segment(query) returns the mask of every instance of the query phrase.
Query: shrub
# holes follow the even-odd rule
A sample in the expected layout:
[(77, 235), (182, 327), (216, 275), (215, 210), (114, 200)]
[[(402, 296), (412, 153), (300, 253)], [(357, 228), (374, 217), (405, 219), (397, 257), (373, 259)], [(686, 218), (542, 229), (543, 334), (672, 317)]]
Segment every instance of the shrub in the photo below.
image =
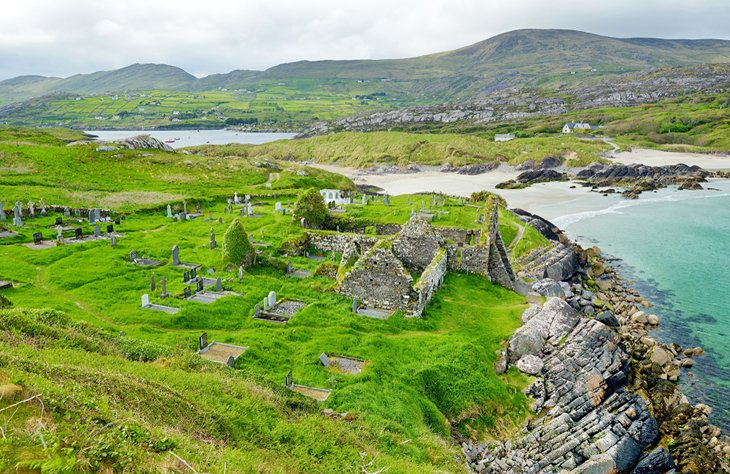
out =
[(222, 250), (224, 258), (237, 265), (250, 266), (253, 262), (255, 254), (255, 250), (250, 242), (247, 234), (240, 220), (235, 218), (224, 234)]
[(317, 189), (311, 188), (301, 194), (295, 208), (295, 216), (298, 218), (305, 218), (308, 223), (313, 226), (322, 226), (328, 218), (328, 211), (323, 198)]

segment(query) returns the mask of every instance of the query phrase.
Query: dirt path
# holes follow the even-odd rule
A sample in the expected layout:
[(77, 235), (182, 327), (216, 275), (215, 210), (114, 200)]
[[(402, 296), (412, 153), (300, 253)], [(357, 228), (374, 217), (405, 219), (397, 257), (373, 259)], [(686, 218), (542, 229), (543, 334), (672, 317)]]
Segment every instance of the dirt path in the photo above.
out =
[(525, 227), (518, 224), (517, 223), (518, 229), (518, 231), (515, 237), (510, 244), (508, 248), (508, 253), (511, 253), (512, 251), (521, 240), (522, 239), (524, 235)]

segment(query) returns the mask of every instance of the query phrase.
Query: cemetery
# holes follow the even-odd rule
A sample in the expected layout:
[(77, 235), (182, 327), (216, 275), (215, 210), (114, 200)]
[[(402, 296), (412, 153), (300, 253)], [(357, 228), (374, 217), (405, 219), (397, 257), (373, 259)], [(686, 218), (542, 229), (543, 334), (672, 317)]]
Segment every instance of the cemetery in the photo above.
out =
[[(113, 172), (98, 164), (109, 158), (93, 150), (59, 144), (48, 149), (21, 147), (40, 174), (32, 175), (44, 186), (26, 186), (28, 176), (9, 176), (9, 185), (0, 185), (0, 198), (5, 204), (0, 221), (0, 232), (8, 234), (0, 240), (0, 295), (12, 302), (12, 314), (29, 319), (53, 310), (84, 329), (85, 342), (70, 344), (76, 336), (57, 339), (35, 350), (11, 351), (27, 367), (34, 367), (40, 357), (64, 371), (76, 370), (114, 379), (125, 391), (132, 383), (151, 388), (134, 388), (135, 393), (151, 393), (147, 406), (129, 407), (104, 398), (110, 409), (126, 416), (152, 409), (163, 385), (176, 394), (172, 405), (193, 406), (259, 429), (265, 424), (308, 437), (312, 430), (306, 418), (316, 418), (332, 438), (343, 437), (377, 447), (390, 464), (418, 470), (422, 463), (412, 460), (432, 451), (450, 471), (453, 450), (443, 444), (451, 424), (494, 423), (496, 414), (469, 412), (477, 404), (528, 411), (521, 388), (527, 381), (519, 372), (503, 378), (483, 369), (493, 365), (500, 343), (518, 327), (526, 299), (512, 291), (516, 260), (547, 242), (528, 230), (521, 242), (510, 245), (522, 222), (494, 199), (466, 199), (434, 194), (391, 196), (361, 193), (345, 177), (290, 162), (268, 162), (157, 152), (145, 158), (133, 150), (120, 151)], [(330, 410), (356, 413), (357, 434), (344, 424), (326, 421), (312, 398)], [(349, 202), (339, 205), (339, 213), (328, 209), (319, 190), (347, 189)], [(312, 188), (322, 208), (303, 209), (299, 197)], [(415, 458), (388, 447), (410, 439)], [(0, 356), (0, 372), (20, 373), (11, 367)], [(304, 418), (288, 416), (289, 406), (297, 406)], [(50, 325), (61, 316), (45, 317), (36, 324)], [(96, 398), (93, 384), (77, 388)], [(420, 414), (406, 420), (394, 414), (399, 411)], [(101, 192), (74, 192), (94, 184)], [(55, 155), (65, 157), (68, 169), (58, 166)], [(449, 394), (452, 386), (462, 387), (458, 399)], [(211, 342), (201, 347), (199, 337), (204, 331)], [(316, 460), (306, 465), (312, 473), (320, 470)], [(386, 427), (388, 442), (379, 439), (381, 427)], [(46, 377), (38, 368), (29, 381)], [(280, 454), (278, 439), (267, 449)], [(196, 444), (181, 435), (178, 442)], [(216, 180), (204, 179), (202, 169)], [(77, 331), (72, 324), (62, 331)]]

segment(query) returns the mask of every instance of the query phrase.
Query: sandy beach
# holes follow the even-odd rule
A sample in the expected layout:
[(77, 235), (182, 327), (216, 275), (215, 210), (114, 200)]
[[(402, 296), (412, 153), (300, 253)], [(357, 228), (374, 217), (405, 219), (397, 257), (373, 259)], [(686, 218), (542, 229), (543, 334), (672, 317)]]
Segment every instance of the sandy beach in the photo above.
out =
[[(575, 213), (589, 212), (607, 208), (625, 200), (618, 194), (605, 196), (570, 182), (561, 182), (539, 183), (524, 189), (510, 190), (496, 189), (497, 184), (515, 178), (520, 172), (507, 165), (503, 165), (493, 171), (474, 176), (440, 172), (435, 167), (417, 173), (401, 174), (370, 174), (364, 175), (356, 169), (329, 165), (312, 165), (319, 168), (342, 174), (351, 178), (357, 184), (366, 184), (376, 186), (392, 195), (435, 192), (442, 192), (447, 194), (468, 197), (474, 192), (484, 190), (495, 192), (507, 200), (509, 207), (523, 209), (540, 215), (548, 219), (553, 219)], [(708, 170), (730, 169), (730, 156), (708, 155), (692, 153), (669, 152), (641, 149), (637, 149), (630, 152), (622, 152), (615, 155), (615, 162), (627, 164), (637, 163), (655, 166), (683, 163), (690, 165), (696, 164)]]

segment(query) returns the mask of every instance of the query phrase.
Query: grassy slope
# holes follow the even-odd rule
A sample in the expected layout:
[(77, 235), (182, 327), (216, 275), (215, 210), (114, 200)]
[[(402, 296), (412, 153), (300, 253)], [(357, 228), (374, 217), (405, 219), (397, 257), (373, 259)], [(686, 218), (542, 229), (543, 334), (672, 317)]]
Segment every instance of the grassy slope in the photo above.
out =
[(586, 141), (570, 136), (539, 137), (496, 143), (486, 136), (443, 133), (369, 132), (343, 132), (335, 134), (296, 140), (281, 141), (260, 145), (230, 145), (219, 147), (194, 147), (190, 149), (210, 154), (224, 156), (230, 155), (300, 161), (312, 160), (318, 163), (336, 164), (341, 166), (366, 167), (388, 164), (403, 166), (411, 163), (437, 166), (448, 162), (456, 166), (474, 163), (503, 162), (518, 164), (530, 159), (538, 161), (548, 156), (571, 156), (574, 166), (598, 160), (598, 154), (610, 147), (602, 143)]
[[(262, 471), (340, 472), (345, 468), (360, 469), (360, 452), (378, 456), (377, 466), (391, 466), (391, 472), (452, 471), (459, 468), (455, 448), (450, 442), (448, 421), (456, 422), (464, 433), (498, 436), (527, 414), (527, 401), (519, 390), (527, 381), (514, 373), (498, 378), (491, 369), (499, 344), (517, 328), (525, 299), (474, 276), (449, 275), (422, 320), (405, 320), (397, 316), (385, 322), (351, 316), (349, 299), (325, 291), (333, 282), (319, 277), (301, 280), (285, 276), (277, 244), (297, 232), (289, 217), (272, 212), (275, 200), (290, 201), (297, 189), (312, 185), (339, 186), (344, 178), (307, 168), (310, 177), (283, 170), (269, 192), (262, 185), (269, 173), (243, 160), (153, 153), (148, 158), (131, 151), (118, 158), (94, 152), (92, 147), (66, 147), (49, 133), (4, 131), (0, 145), (3, 167), (26, 170), (4, 174), (0, 194), (10, 203), (20, 198), (90, 206), (125, 195), (138, 197), (118, 202), (130, 215), (117, 229), (125, 234), (114, 249), (105, 241), (35, 251), (19, 245), (39, 229), (50, 239), (55, 215), (30, 221), (19, 237), (0, 240), (0, 278), (18, 282), (16, 288), (3, 292), (17, 307), (58, 309), (92, 328), (48, 330), (38, 339), (27, 324), (10, 324), (7, 312), (0, 316), (3, 325), (0, 385), (17, 384), (23, 392), (0, 399), (0, 408), (29, 395), (41, 394), (47, 411), (41, 417), (36, 404), (28, 404), (2, 428), (13, 435), (0, 442), (6, 466), (24, 460), (66, 457), (87, 471), (107, 453), (107, 464), (129, 463), (132, 470), (176, 464), (170, 449), (201, 470)], [(218, 252), (206, 248), (211, 224), (220, 240), (231, 216), (223, 212), (223, 198), (234, 191), (260, 194), (254, 208), (264, 217), (244, 221), (247, 229), (258, 241), (265, 240), (271, 265), (250, 270), (242, 283), (227, 269)], [(172, 298), (164, 302), (182, 309), (177, 315), (139, 309), (139, 296), (146, 291), (152, 274), (168, 277), (168, 292), (182, 293), (181, 271), (169, 266), (169, 250), (179, 244), (182, 260), (202, 263), (224, 279), (224, 286), (243, 295), (204, 305)], [(282, 298), (298, 299), (309, 304), (285, 327), (251, 320), (251, 307), (273, 289)], [(233, 372), (199, 360), (192, 352), (201, 331), (207, 331), (211, 340), (251, 346)], [(284, 376), (291, 369), (296, 382), (336, 390), (324, 406), (354, 415), (354, 421), (330, 421), (314, 404), (282, 388)], [(163, 217), (168, 198), (178, 205), (183, 196), (224, 218), (225, 224), (191, 221), (176, 224)], [(380, 222), (405, 222), (412, 206), (400, 195), (386, 212), (382, 203), (352, 207), (351, 217)], [(349, 376), (325, 370), (316, 359), (324, 351), (363, 357), (370, 361), (362, 375)], [(450, 200), (441, 224), (474, 226), (475, 209), (463, 208)], [(130, 250), (167, 262), (152, 271), (127, 263)], [(166, 354), (154, 364), (126, 360), (139, 354)], [(294, 267), (314, 269), (316, 262), (292, 257)], [(50, 450), (43, 451), (39, 433), (43, 433)], [(116, 337), (120, 330), (127, 332), (126, 343)], [(122, 424), (103, 427), (111, 420), (127, 420)], [(43, 142), (38, 146), (16, 144), (20, 142)], [(171, 195), (159, 200), (152, 193)]]

